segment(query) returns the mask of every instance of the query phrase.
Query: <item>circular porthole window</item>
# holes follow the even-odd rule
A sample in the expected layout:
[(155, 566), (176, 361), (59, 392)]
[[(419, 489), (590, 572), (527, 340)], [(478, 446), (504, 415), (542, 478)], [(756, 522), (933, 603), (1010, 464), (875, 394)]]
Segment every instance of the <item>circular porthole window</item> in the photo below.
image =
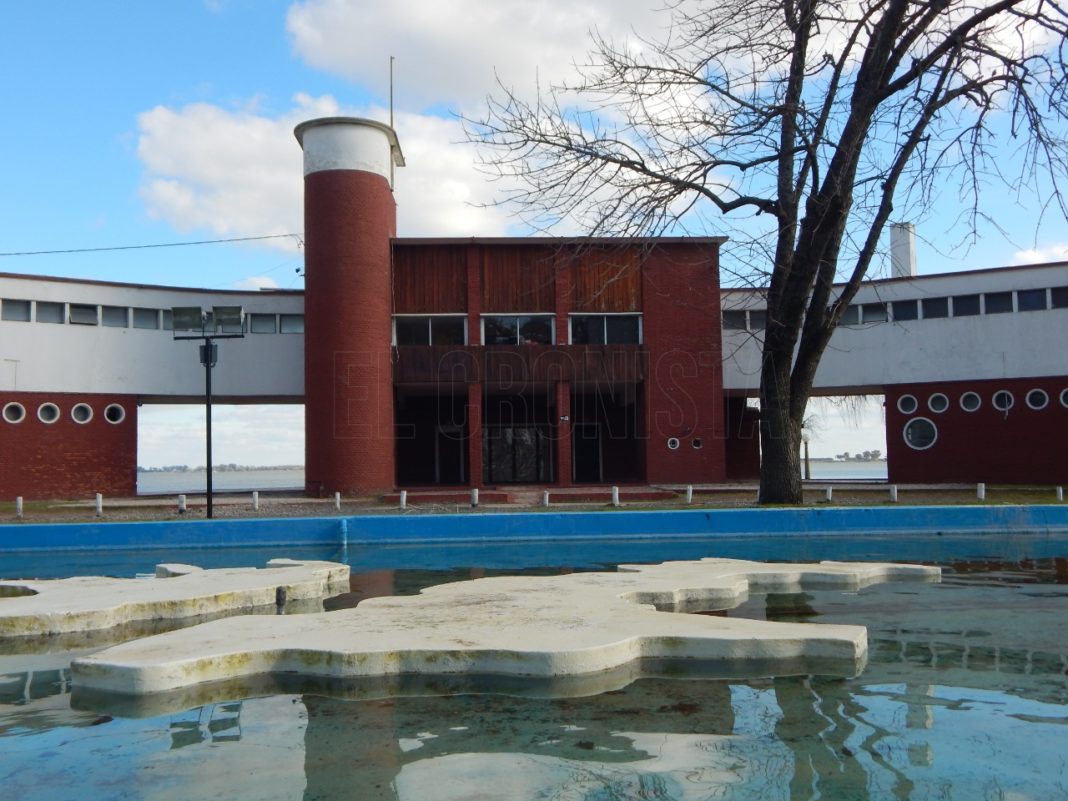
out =
[(13, 424), (19, 423), (23, 421), (26, 413), (23, 405), (17, 402), (10, 402), (4, 405), (2, 412), (2, 416), (5, 422)]
[(116, 403), (108, 404), (104, 411), (104, 417), (107, 422), (113, 424), (120, 424), (125, 418), (126, 413), (123, 406)]
[(937, 439), (937, 428), (931, 420), (921, 417), (910, 420), (904, 427), (903, 432), (904, 440), (909, 447), (918, 450), (924, 450), (932, 447)]
[(1066, 388), (1061, 391), (1060, 396), (1060, 402), (1063, 407), (1068, 408), (1068, 388)]
[(914, 413), (918, 407), (918, 402), (914, 395), (906, 394), (900, 397), (897, 402), (897, 408), (899, 412), (906, 415)]
[(667, 447), (671, 450), (677, 450), (680, 445), (680, 440), (675, 437), (671, 437), (667, 439)]
[(975, 412), (981, 407), (981, 397), (975, 392), (964, 392), (960, 399), (960, 405), (963, 410), (967, 412)]
[(45, 402), (38, 407), (37, 414), (40, 421), (47, 424), (53, 424), (59, 419), (60, 415), (59, 407), (55, 404), (50, 402)]
[(78, 403), (73, 406), (71, 410), (71, 417), (76, 423), (85, 424), (91, 421), (93, 416), (93, 410), (87, 403)]
[(940, 393), (933, 393), (928, 399), (928, 406), (931, 411), (935, 413), (943, 413), (948, 409), (949, 405), (948, 397), (944, 394)]
[(995, 392), (992, 398), (992, 404), (996, 410), (1003, 412), (1007, 412), (1014, 406), (1014, 397), (1011, 392), (1004, 390), (1000, 390)]
[(1049, 403), (1049, 396), (1044, 390), (1035, 388), (1029, 391), (1025, 398), (1028, 407), (1034, 410), (1040, 410), (1046, 408)]
[(699, 449), (703, 448), (703, 440), (700, 438), (694, 438), (691, 444), (694, 449)]

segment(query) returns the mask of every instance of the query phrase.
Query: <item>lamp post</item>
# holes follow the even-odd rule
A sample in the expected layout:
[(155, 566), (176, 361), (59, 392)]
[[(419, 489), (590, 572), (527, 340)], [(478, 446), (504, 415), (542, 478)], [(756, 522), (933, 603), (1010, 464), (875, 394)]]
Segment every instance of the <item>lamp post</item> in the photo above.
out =
[(206, 518), (213, 519), (212, 448), (212, 387), (211, 383), (212, 369), (217, 362), (218, 350), (215, 339), (244, 338), (244, 312), (241, 306), (214, 306), (211, 311), (205, 311), (198, 307), (172, 307), (173, 340), (200, 340), (200, 360), (205, 369), (206, 458)]
[(811, 480), (811, 475), (809, 451), (810, 438), (807, 431), (803, 431), (802, 438), (804, 453), (804, 478), (807, 480)]

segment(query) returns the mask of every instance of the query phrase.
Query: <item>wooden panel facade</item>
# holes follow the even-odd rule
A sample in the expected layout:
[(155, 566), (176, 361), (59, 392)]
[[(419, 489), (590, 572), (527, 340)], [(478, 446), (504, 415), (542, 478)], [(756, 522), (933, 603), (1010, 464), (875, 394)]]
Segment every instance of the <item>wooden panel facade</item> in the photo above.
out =
[(394, 314), (461, 313), (467, 311), (467, 245), (437, 245), (433, 247), (393, 246), (393, 280)]
[(481, 294), (482, 313), (508, 313), (555, 312), (554, 281), (557, 249), (545, 247), (517, 246), (495, 246), (483, 250), (481, 277)]
[(642, 248), (613, 246), (584, 248), (575, 253), (570, 262), (571, 288), (571, 311), (595, 313), (638, 312), (642, 311), (641, 274), (641, 261), (644, 254)]

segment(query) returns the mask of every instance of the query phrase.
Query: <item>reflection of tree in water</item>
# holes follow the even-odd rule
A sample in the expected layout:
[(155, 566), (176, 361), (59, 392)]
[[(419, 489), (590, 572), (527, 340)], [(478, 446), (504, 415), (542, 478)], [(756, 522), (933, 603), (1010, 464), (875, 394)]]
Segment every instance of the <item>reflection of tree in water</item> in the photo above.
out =
[[(857, 752), (863, 752), (864, 758), (889, 772), (892, 778), (891, 795), (897, 799), (910, 799), (914, 782), (882, 756), (880, 743), (895, 734), (865, 718), (866, 707), (858, 701), (853, 681), (797, 677), (774, 679), (775, 694), (782, 715), (775, 728), (777, 737), (792, 750), (794, 757), (794, 771), (790, 783), (790, 800), (795, 801), (824, 798), (866, 798), (874, 781)], [(857, 746), (848, 745), (857, 731), (870, 731)]]

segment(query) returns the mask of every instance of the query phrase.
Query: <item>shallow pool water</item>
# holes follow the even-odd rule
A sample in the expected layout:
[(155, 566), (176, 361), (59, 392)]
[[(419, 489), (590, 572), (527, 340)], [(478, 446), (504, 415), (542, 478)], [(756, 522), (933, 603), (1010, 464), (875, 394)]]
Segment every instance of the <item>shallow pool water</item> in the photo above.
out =
[[(730, 615), (793, 621), (861, 623), (868, 626), (871, 654), (864, 673), (852, 679), (807, 676), (735, 679), (639, 678), (597, 695), (553, 698), (487, 684), (479, 692), (353, 699), (302, 691), (226, 700), (139, 718), (126, 718), (104, 708), (71, 708), (67, 652), (0, 655), (0, 785), (4, 799), (442, 799), (547, 799), (597, 801), (616, 799), (1036, 799), (1068, 797), (1068, 542), (1047, 537), (990, 538), (964, 542), (867, 543), (867, 552), (896, 554), (869, 557), (939, 562), (946, 568), (942, 584), (881, 584), (854, 594), (827, 592), (754, 596)], [(500, 559), (519, 566), (464, 561), (462, 551), (447, 552), (434, 564), (429, 551), (398, 550), (393, 565), (378, 553), (363, 566), (354, 584), (357, 595), (416, 591), (427, 584), (527, 568), (550, 572), (602, 565), (612, 543), (601, 543), (595, 552), (561, 561), (557, 546)], [(761, 544), (761, 553), (792, 558), (788, 543)], [(701, 554), (664, 552), (663, 559), (721, 554), (707, 541)], [(620, 543), (617, 562), (634, 556)], [(948, 557), (929, 559), (936, 546)]]

